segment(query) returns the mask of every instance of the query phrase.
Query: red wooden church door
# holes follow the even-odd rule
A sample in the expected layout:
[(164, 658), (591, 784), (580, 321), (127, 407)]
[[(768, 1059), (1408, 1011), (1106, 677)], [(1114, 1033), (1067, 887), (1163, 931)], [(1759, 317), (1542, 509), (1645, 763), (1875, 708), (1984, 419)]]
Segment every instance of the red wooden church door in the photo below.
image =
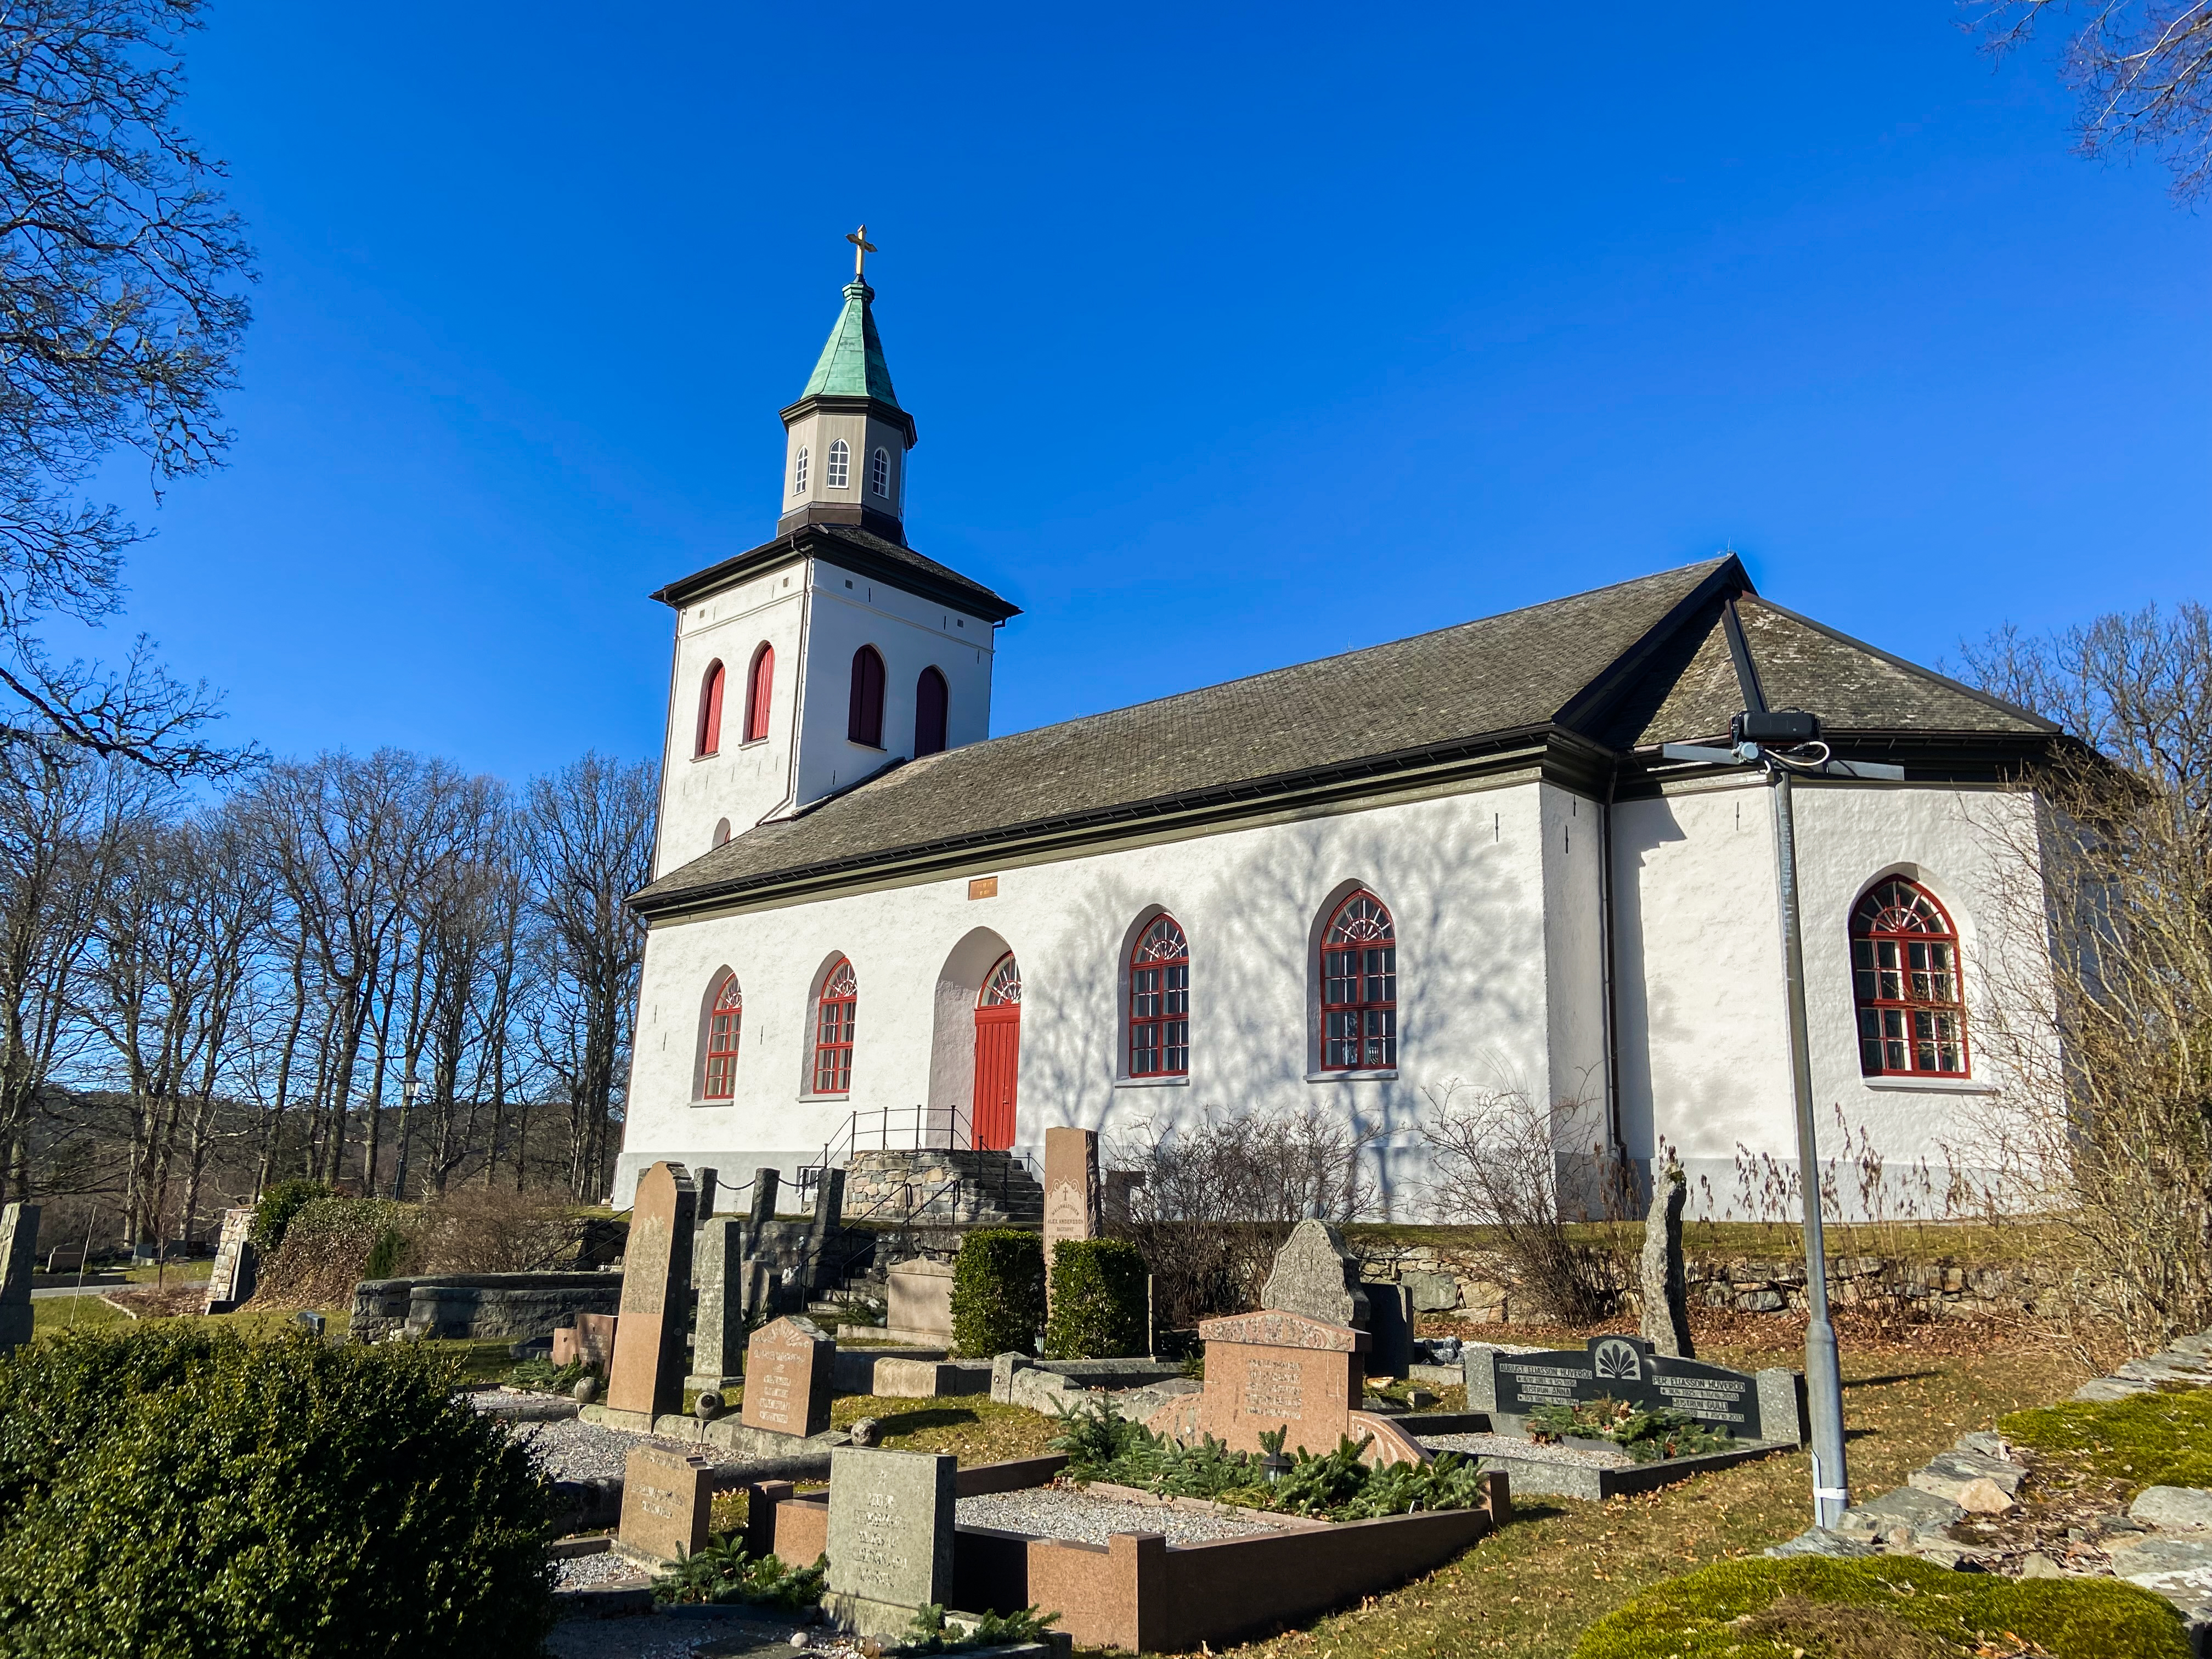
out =
[(987, 977), (975, 1008), (975, 1090), (972, 1118), (973, 1145), (980, 1149), (1009, 1149), (1014, 1141), (1018, 1066), (1021, 980), (1014, 957), (1010, 953), (1001, 957)]

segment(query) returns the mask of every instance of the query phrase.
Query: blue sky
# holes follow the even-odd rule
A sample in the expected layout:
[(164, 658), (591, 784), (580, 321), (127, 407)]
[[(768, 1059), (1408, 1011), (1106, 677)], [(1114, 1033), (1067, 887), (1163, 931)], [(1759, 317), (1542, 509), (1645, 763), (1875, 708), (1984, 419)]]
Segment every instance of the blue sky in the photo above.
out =
[[(908, 539), (1025, 608), (1001, 635), (994, 729), (1001, 732), (1436, 627), (1737, 548), (1771, 598), (1923, 661), (2008, 619), (2036, 628), (2212, 588), (2212, 359), (2203, 307), (2212, 226), (2169, 204), (2162, 172), (2079, 160), (2047, 56), (1991, 65), (1942, 0), (1826, 11), (1766, 6), (1428, 9), (391, 5), (368, 13), (219, 0), (191, 54), (187, 124), (222, 158), (263, 258), (227, 471), (170, 490), (131, 568), (130, 629), (152, 632), (174, 669), (226, 690), (232, 734), (283, 753), (399, 743), (516, 778), (593, 748), (642, 757), (658, 750), (669, 630), (653, 587), (766, 538), (778, 505), (781, 406), (796, 396), (835, 316), (854, 223), (871, 226), (878, 316), (902, 400), (918, 418)], [(143, 509), (142, 477), (118, 467), (120, 498)]]

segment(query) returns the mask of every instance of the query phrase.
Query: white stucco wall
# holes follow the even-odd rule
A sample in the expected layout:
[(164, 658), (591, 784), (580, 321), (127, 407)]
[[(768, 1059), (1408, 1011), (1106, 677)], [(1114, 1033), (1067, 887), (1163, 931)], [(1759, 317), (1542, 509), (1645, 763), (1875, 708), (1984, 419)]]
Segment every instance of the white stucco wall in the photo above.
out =
[[(1996, 817), (2031, 810), (2026, 799), (1993, 792), (1913, 786), (1798, 784), (1795, 794), (1814, 1095), (1822, 1159), (1838, 1158), (1838, 1194), (1848, 1216), (1866, 1212), (1860, 1162), (1870, 1152), (1881, 1164), (1880, 1208), (1936, 1214), (1953, 1163), (1975, 1174), (1972, 1114), (2003, 1090), (2002, 1066), (1974, 1038), (1985, 988), (1977, 968), (1989, 951), (2033, 962), (2041, 941), (2006, 939), (1996, 930), (1999, 871), (1986, 826)], [(1619, 1062), (1626, 1141), (1632, 1157), (1650, 1158), (1661, 1139), (1680, 1152), (1697, 1214), (1756, 1214), (1771, 1160), (1787, 1164), (1796, 1158), (1771, 799), (1765, 786), (1747, 781), (1698, 786), (1618, 806), (1613, 850), (1620, 995)], [(1966, 971), (1971, 1079), (1866, 1079), (1860, 1072), (1849, 948), (1850, 911), (1869, 886), (1893, 873), (1921, 880), (1938, 896), (1959, 929)]]

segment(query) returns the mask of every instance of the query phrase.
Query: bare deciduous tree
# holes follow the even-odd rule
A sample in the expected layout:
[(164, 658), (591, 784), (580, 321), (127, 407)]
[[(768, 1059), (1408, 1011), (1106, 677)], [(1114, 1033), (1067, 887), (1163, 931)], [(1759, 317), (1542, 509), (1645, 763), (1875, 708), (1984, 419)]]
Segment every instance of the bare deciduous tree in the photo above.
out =
[(2212, 181), (2212, 3), (2199, 0), (1971, 0), (1974, 25), (2000, 53), (2025, 44), (2054, 10), (2075, 15), (2081, 21), (2063, 50), (2062, 73), (2081, 98), (2077, 131), (2083, 153), (2098, 156), (2116, 150), (2146, 150), (2158, 156), (2174, 173), (2174, 194), (2184, 202), (2199, 198)]

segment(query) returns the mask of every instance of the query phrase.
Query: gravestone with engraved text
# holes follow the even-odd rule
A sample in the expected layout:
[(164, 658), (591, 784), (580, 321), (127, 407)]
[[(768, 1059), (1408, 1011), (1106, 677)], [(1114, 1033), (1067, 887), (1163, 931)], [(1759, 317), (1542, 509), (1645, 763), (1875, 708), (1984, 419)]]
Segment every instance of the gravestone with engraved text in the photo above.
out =
[(1085, 1240), (1097, 1237), (1099, 1231), (1099, 1186), (1097, 1133), (1075, 1127), (1052, 1127), (1046, 1130), (1043, 1231), (1044, 1257), (1048, 1267), (1048, 1291), (1049, 1295), (1049, 1271), (1058, 1243), (1064, 1240)]
[(1488, 1412), (1498, 1432), (1522, 1434), (1528, 1414), (1542, 1405), (1572, 1405), (1604, 1397), (1640, 1407), (1670, 1407), (1741, 1440), (1802, 1443), (1805, 1436), (1802, 1374), (1778, 1369), (1753, 1373), (1657, 1354), (1652, 1343), (1636, 1337), (1613, 1335), (1589, 1339), (1583, 1351), (1509, 1352), (1486, 1347), (1467, 1348), (1464, 1360), (1470, 1410)]
[(1293, 1313), (1326, 1323), (1367, 1329), (1370, 1310), (1367, 1295), (1358, 1282), (1358, 1265), (1335, 1227), (1316, 1219), (1299, 1222), (1279, 1252), (1261, 1294), (1261, 1310)]
[(707, 1457), (650, 1443), (633, 1449), (626, 1461), (617, 1547), (625, 1558), (649, 1563), (674, 1562), (697, 1553), (708, 1542), (712, 1489), (712, 1466)]
[(690, 1373), (685, 1386), (696, 1390), (720, 1390), (736, 1382), (745, 1341), (744, 1237), (746, 1224), (742, 1217), (711, 1217), (700, 1226), (695, 1239), (693, 1275), (696, 1293)]
[(757, 1332), (747, 1346), (741, 1421), (749, 1427), (797, 1437), (813, 1436), (829, 1430), (836, 1343), (812, 1322), (799, 1316), (777, 1319)]
[(868, 1635), (904, 1633), (914, 1607), (951, 1601), (953, 1579), (957, 1459), (954, 1455), (841, 1448), (832, 1451), (827, 1540), (829, 1607), (840, 1624)]
[(606, 1402), (608, 1409), (659, 1415), (681, 1411), (696, 1193), (684, 1165), (658, 1161), (639, 1180), (625, 1252), (622, 1298)]

